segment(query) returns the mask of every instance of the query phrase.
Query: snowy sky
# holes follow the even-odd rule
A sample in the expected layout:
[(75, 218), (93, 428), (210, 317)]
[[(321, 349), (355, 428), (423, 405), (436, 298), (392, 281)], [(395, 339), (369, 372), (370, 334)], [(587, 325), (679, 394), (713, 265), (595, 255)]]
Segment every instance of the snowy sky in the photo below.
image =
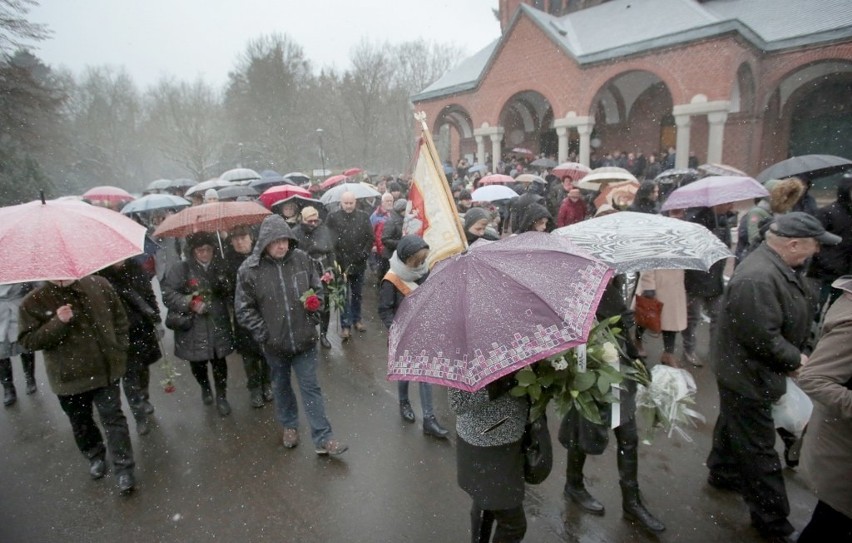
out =
[(252, 37), (277, 32), (286, 35), (301, 46), (315, 68), (323, 66), (347, 69), (350, 50), (363, 38), (396, 43), (422, 38), (443, 43), (455, 43), (469, 56), (499, 37), (499, 24), (492, 13), (499, 0), (124, 0), (40, 0), (40, 6), (33, 8), (28, 17), (32, 22), (46, 23), (53, 32), (53, 37), (37, 45), (36, 54), (51, 67), (63, 66), (78, 74), (87, 66), (124, 66), (139, 86), (148, 87), (165, 75), (193, 81), (198, 75), (218, 87), (226, 82), (228, 73)]

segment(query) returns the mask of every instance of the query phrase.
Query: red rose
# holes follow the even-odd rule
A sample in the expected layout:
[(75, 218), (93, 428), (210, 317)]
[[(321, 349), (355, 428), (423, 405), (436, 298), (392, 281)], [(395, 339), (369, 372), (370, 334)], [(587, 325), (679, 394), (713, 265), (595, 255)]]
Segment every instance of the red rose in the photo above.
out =
[(312, 294), (305, 299), (304, 304), (305, 309), (309, 312), (314, 312), (320, 309), (321, 305), (321, 302), (318, 296)]
[(168, 394), (174, 393), (176, 389), (176, 388), (173, 384), (169, 384), (164, 387), (164, 392)]
[(192, 289), (196, 288), (199, 286), (199, 282), (197, 278), (190, 278), (187, 283), (187, 286)]
[(191, 298), (191, 302), (189, 303), (194, 303), (198, 304), (199, 303), (203, 303), (203, 297), (199, 295), (195, 295)]

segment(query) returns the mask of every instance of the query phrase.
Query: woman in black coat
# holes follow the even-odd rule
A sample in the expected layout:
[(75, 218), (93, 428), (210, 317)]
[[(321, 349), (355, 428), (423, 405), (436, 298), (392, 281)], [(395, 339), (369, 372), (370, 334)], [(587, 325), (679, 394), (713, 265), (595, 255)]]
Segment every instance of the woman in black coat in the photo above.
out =
[(158, 361), (162, 355), (160, 347), (159, 336), (163, 332), (158, 303), (151, 284), (151, 280), (135, 259), (130, 258), (102, 270), (98, 274), (108, 280), (120, 298), (129, 322), (129, 341), (126, 372), (122, 379), (122, 386), (137, 424), (137, 432), (141, 435), (147, 434), (149, 430), (148, 415), (154, 412), (154, 406), (149, 402), (150, 365)]

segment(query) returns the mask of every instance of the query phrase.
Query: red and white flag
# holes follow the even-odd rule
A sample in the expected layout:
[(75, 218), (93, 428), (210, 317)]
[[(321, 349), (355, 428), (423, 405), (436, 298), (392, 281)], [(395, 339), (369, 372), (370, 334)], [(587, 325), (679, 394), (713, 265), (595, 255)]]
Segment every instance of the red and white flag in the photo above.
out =
[(421, 236), (430, 248), (428, 262), (430, 268), (439, 261), (465, 250), (467, 246), (462, 224), (456, 209), (455, 203), (426, 123), (424, 113), (414, 115), (421, 124), (421, 136), (418, 140), (418, 148), (416, 152), (408, 196), (409, 203), (407, 208), (404, 229), (404, 234), (413, 234)]

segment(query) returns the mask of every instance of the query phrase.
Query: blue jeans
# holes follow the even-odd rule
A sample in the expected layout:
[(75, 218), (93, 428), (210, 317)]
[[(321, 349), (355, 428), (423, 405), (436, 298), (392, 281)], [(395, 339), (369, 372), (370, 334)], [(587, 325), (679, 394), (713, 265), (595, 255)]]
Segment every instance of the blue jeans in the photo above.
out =
[(361, 321), (362, 298), (362, 293), (364, 282), (365, 271), (347, 273), (348, 287), (347, 297), (344, 309), (340, 316), (340, 323), (342, 328), (351, 328), (353, 324)]
[[(423, 419), (433, 416), (432, 386), (429, 383), (419, 382), (419, 388), (422, 412)], [(398, 393), (400, 402), (405, 401), (409, 401), (409, 381), (398, 381)]]
[(331, 426), (325, 414), (324, 403), (316, 372), (317, 358), (316, 348), (313, 347), (307, 351), (291, 356), (280, 356), (265, 349), (265, 355), (272, 374), (272, 389), (274, 398), (276, 418), (283, 428), (298, 429), (298, 409), (295, 395), (291, 385), (291, 368), (296, 374), (304, 409), (311, 429), (312, 440), (316, 446), (320, 446), (333, 437)]

